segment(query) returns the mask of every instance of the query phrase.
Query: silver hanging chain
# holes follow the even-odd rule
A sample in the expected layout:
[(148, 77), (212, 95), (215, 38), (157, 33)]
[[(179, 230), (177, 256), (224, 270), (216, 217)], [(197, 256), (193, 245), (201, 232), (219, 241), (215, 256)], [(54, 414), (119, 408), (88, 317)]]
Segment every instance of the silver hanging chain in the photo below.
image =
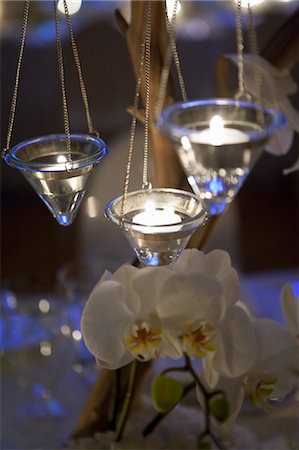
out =
[(8, 151), (10, 147), (15, 117), (17, 102), (18, 93), (20, 77), (22, 63), (25, 44), (26, 38), (26, 34), (28, 22), (30, 5), (30, 0), (25, 0), (24, 10), (22, 23), (20, 37), (20, 44), (19, 53), (16, 72), (15, 83), (12, 98), (9, 118), (7, 135), (5, 148), (2, 150), (1, 154), (2, 158), (4, 157), (6, 152)]
[(67, 163), (72, 165), (71, 143), (70, 130), (70, 125), (66, 93), (65, 84), (65, 79), (63, 59), (63, 53), (60, 34), (58, 17), (57, 6), (56, 0), (52, 3), (54, 4), (55, 25), (56, 35), (57, 55), (58, 59), (59, 73), (62, 95), (63, 118), (64, 120), (64, 129), (66, 137), (67, 155)]
[(175, 0), (173, 12), (171, 21), (169, 19), (167, 11), (166, 3), (164, 3), (165, 12), (168, 31), (170, 40), (170, 44), (174, 60), (178, 78), (180, 88), (183, 101), (185, 102), (188, 101), (188, 98), (185, 86), (185, 84), (181, 69), (180, 61), (176, 45), (175, 34), (175, 26), (178, 0)]
[(236, 7), (236, 29), (237, 51), (237, 55), (238, 77), (238, 90), (235, 96), (237, 100), (245, 99), (251, 102), (251, 97), (249, 93), (245, 91), (244, 72), (244, 43), (242, 23), (242, 0), (238, 0)]
[(151, 1), (148, 1), (146, 20), (145, 27), (145, 66), (145, 113), (144, 136), (144, 143), (143, 164), (142, 187), (143, 189), (150, 188), (151, 186), (148, 180), (148, 172), (149, 150), (149, 139), (150, 117), (150, 79), (151, 57)]
[[(249, 43), (251, 55), (252, 54), (256, 56), (259, 56), (259, 48), (256, 29), (254, 21), (254, 17), (252, 9), (250, 0), (248, 0), (247, 7), (249, 23)], [(262, 96), (262, 72), (258, 60), (254, 66), (254, 81), (257, 99), (257, 100), (261, 106), (263, 105)], [(265, 118), (262, 110), (258, 110), (258, 119), (261, 124), (264, 123)]]
[(137, 112), (140, 98), (141, 84), (144, 68), (145, 50), (145, 46), (147, 29), (146, 25), (150, 11), (150, 3), (151, 2), (147, 1), (144, 11), (143, 26), (143, 31), (141, 40), (140, 49), (139, 59), (137, 73), (137, 80), (135, 90), (135, 94), (133, 103), (132, 122), (131, 121), (130, 135), (129, 148), (125, 176), (123, 189), (123, 193), (120, 212), (120, 225), (121, 227), (124, 215), (124, 208), (129, 186), (133, 152), (135, 140), (137, 120)]
[(171, 20), (169, 20), (167, 9), (166, 0), (163, 4), (163, 6), (166, 23), (169, 40), (167, 47), (167, 51), (161, 73), (159, 89), (156, 102), (155, 117), (158, 118), (164, 105), (166, 95), (167, 85), (169, 77), (171, 62), (173, 57), (175, 64), (178, 80), (183, 101), (188, 101), (188, 97), (186, 91), (185, 84), (181, 69), (180, 61), (176, 45), (175, 34), (175, 28), (177, 13), (178, 0), (175, 0), (173, 8)]
[[(250, 51), (252, 55), (258, 56), (259, 54), (259, 49), (256, 30), (254, 22), (254, 18), (250, 0), (248, 0), (247, 7), (248, 12), (249, 28), (249, 41)], [(255, 87), (257, 94), (257, 98), (260, 103), (261, 103), (261, 98), (262, 76), (260, 68), (256, 69), (254, 69), (254, 79)]]
[(88, 97), (83, 77), (80, 60), (78, 50), (75, 39), (74, 35), (70, 16), (67, 4), (67, 0), (63, 0), (65, 15), (68, 28), (71, 41), (72, 50), (76, 67), (77, 69), (79, 80), (80, 88), (86, 116), (88, 128), (89, 133), (98, 136), (100, 135), (94, 128), (93, 122), (90, 114), (90, 110), (89, 106)]

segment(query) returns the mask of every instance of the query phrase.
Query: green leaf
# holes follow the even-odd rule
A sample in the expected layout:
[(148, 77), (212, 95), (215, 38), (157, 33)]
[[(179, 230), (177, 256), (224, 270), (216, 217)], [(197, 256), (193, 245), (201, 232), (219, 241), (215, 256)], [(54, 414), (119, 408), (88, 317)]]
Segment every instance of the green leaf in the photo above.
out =
[(210, 399), (209, 404), (209, 409), (211, 414), (216, 418), (219, 423), (222, 423), (228, 418), (229, 414), (229, 403), (226, 397), (225, 393), (220, 393)]
[(151, 390), (151, 395), (153, 404), (156, 410), (164, 414), (168, 412), (175, 407), (177, 403), (181, 400), (183, 392), (183, 386), (180, 382), (173, 378), (165, 375), (160, 375), (155, 377), (152, 383)]

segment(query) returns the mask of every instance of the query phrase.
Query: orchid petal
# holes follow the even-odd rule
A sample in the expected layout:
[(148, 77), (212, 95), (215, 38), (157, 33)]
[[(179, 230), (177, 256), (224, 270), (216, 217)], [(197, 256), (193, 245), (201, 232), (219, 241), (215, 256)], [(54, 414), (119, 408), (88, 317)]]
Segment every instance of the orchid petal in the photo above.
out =
[(295, 297), (291, 285), (287, 284), (282, 289), (281, 301), (281, 305), (284, 317), (288, 327), (291, 332), (294, 336), (299, 336), (299, 296)]
[(295, 161), (294, 165), (289, 168), (283, 170), (283, 174), (286, 175), (290, 174), (291, 173), (295, 172), (299, 170), (299, 157), (296, 162)]
[(210, 388), (214, 388), (217, 384), (219, 380), (220, 376), (218, 372), (214, 369), (213, 364), (213, 360), (214, 354), (207, 352), (206, 356), (202, 359), (203, 374), (205, 379), (207, 383)]
[(220, 300), (222, 291), (220, 285), (215, 278), (200, 274), (185, 275), (183, 274), (175, 274), (166, 281), (161, 291), (161, 300), (158, 306), (158, 312), (163, 323), (169, 328), (185, 330), (187, 326), (194, 322), (204, 321), (213, 323), (219, 319), (222, 313), (223, 304)]
[(274, 369), (274, 371), (279, 370), (283, 367), (289, 366), (292, 362), (296, 345), (296, 342), (290, 331), (278, 323), (270, 319), (256, 319), (254, 322), (254, 326), (257, 339), (258, 351), (256, 365), (257, 367), (261, 368), (265, 367)]
[(256, 342), (254, 330), (252, 323), (246, 312), (241, 308), (237, 306), (228, 307), (224, 318), (219, 325), (218, 332), (215, 341), (217, 349), (214, 355), (213, 364), (215, 369), (222, 375), (226, 377), (237, 377), (242, 375), (248, 371), (252, 365), (256, 357)]
[(82, 333), (86, 344), (88, 348), (98, 359), (110, 362), (114, 365), (122, 359), (127, 350), (123, 338), (125, 331), (133, 317), (132, 313), (128, 308), (125, 302), (125, 292), (123, 287), (115, 281), (110, 280), (102, 283), (98, 283), (88, 299), (82, 315), (81, 324)]
[(231, 268), (231, 259), (229, 253), (225, 251), (220, 249), (216, 249), (208, 253), (206, 256), (209, 266), (210, 269), (213, 275), (217, 276), (217, 278), (221, 279), (225, 277), (228, 273)]
[(160, 356), (163, 357), (169, 356), (173, 359), (178, 359), (182, 357), (183, 355), (182, 347), (179, 339), (172, 334), (172, 333), (165, 329), (163, 331), (162, 338), (162, 342), (160, 352)]
[(132, 285), (135, 291), (138, 295), (141, 300), (140, 310), (139, 314), (144, 315), (148, 314), (156, 308), (160, 296), (160, 292), (165, 282), (173, 273), (166, 267), (147, 267), (140, 270), (137, 276), (133, 279)]
[(291, 129), (296, 131), (299, 132), (299, 111), (295, 109), (292, 105), (290, 101), (287, 97), (283, 97), (282, 99), (279, 99), (279, 106), (280, 108), (288, 118), (288, 125)]
[(102, 283), (102, 282), (110, 280), (112, 277), (112, 273), (108, 270), (106, 269), (102, 275), (98, 283)]
[(202, 252), (196, 249), (185, 249), (182, 253), (179, 258), (175, 263), (170, 266), (171, 270), (175, 272), (188, 274), (197, 273), (201, 273), (208, 274), (206, 259), (206, 255)]
[(285, 128), (280, 130), (275, 133), (269, 141), (265, 144), (264, 149), (270, 154), (278, 156), (286, 154), (292, 145), (292, 144), (294, 137), (294, 131), (288, 127)]
[(140, 311), (140, 298), (135, 291), (133, 285), (133, 281), (139, 274), (142, 269), (129, 265), (122, 265), (113, 275), (113, 280), (118, 282), (119, 284), (123, 286), (126, 291), (126, 303), (131, 311), (135, 314)]

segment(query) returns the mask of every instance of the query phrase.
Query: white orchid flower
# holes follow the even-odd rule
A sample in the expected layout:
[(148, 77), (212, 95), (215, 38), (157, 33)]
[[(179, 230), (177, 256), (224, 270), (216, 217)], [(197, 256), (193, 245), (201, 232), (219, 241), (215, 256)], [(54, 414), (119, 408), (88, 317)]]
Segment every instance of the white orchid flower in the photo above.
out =
[(269, 319), (257, 319), (254, 324), (258, 345), (258, 351), (256, 360), (254, 365), (247, 375), (245, 386), (245, 390), (251, 399), (252, 403), (267, 409), (271, 406), (271, 401), (282, 400), (293, 390), (298, 382), (299, 370), (299, 350), (295, 340), (290, 331), (276, 322)]
[(281, 300), (281, 306), (286, 323), (290, 331), (295, 338), (296, 338), (299, 345), (299, 296), (296, 297), (290, 284), (286, 284), (282, 289)]
[(187, 249), (182, 254), (178, 261), (171, 266), (171, 270), (175, 272), (175, 276), (168, 279), (161, 290), (162, 297), (158, 307), (159, 314), (165, 326), (175, 333), (179, 333), (182, 344), (182, 350), (192, 357), (202, 358), (206, 378), (211, 386), (215, 384), (221, 375), (234, 377), (239, 376), (247, 371), (255, 357), (255, 338), (250, 319), (246, 313), (239, 307), (235, 305), (239, 298), (239, 286), (237, 272), (231, 266), (231, 260), (229, 254), (222, 250), (214, 250), (206, 255), (197, 249)]
[(159, 296), (159, 290), (171, 273), (166, 267), (152, 268), (148, 267), (140, 269), (126, 265), (119, 269), (112, 275), (106, 272), (93, 290), (88, 300), (82, 315), (81, 328), (85, 342), (90, 351), (95, 355), (99, 364), (103, 367), (114, 369), (124, 366), (135, 358), (144, 361), (160, 356), (170, 356), (174, 358), (180, 357), (179, 345), (162, 325), (157, 313), (157, 303)]
[(214, 277), (219, 282), (221, 286), (222, 300), (225, 305), (231, 305), (236, 303), (239, 299), (239, 283), (237, 271), (231, 266), (231, 259), (229, 254), (225, 251), (220, 249), (214, 250), (207, 254), (204, 253), (196, 249), (186, 249), (181, 255), (177, 262), (170, 267), (175, 272), (187, 274), (201, 274)]
[[(261, 102), (270, 107), (281, 110), (287, 117), (288, 123), (287, 127), (277, 132), (265, 147), (268, 152), (275, 155), (285, 155), (290, 148), (292, 144), (294, 136), (294, 131), (299, 132), (299, 112), (292, 105), (287, 96), (296, 93), (297, 89), (296, 83), (292, 79), (288, 70), (281, 71), (267, 61), (258, 55), (244, 54), (244, 81), (246, 90), (252, 95), (259, 100), (259, 96), (262, 95)], [(283, 171), (286, 174), (299, 170), (299, 158), (292, 167)], [(261, 78), (261, 92), (257, 92), (257, 85), (255, 78), (258, 72)], [(227, 57), (237, 65), (237, 55), (229, 54)]]
[[(290, 332), (286, 328), (275, 322), (269, 319), (255, 319), (253, 323), (257, 346), (256, 358), (248, 371), (241, 376), (235, 378), (224, 376), (218, 377), (217, 383), (212, 386), (209, 385), (208, 380), (205, 379), (205, 383), (211, 388), (225, 392), (230, 405), (230, 411), (229, 416), (224, 425), (230, 427), (236, 419), (240, 411), (245, 394), (248, 396), (252, 404), (267, 410), (271, 410), (274, 401), (281, 401), (291, 392), (295, 389), (298, 383), (299, 369), (299, 351), (294, 338)], [(202, 394), (198, 391), (198, 400), (203, 404)]]
[(238, 286), (236, 271), (230, 267), (230, 259), (227, 253), (220, 250), (206, 255), (197, 250), (185, 250), (181, 258), (171, 268), (174, 272), (173, 276), (168, 278), (161, 289), (161, 299), (158, 305), (158, 313), (165, 327), (180, 338), (183, 352), (194, 358), (202, 358), (206, 375), (210, 385), (216, 383), (220, 375), (236, 377), (247, 371), (255, 357), (255, 342), (251, 322), (244, 310), (233, 304), (237, 299)]

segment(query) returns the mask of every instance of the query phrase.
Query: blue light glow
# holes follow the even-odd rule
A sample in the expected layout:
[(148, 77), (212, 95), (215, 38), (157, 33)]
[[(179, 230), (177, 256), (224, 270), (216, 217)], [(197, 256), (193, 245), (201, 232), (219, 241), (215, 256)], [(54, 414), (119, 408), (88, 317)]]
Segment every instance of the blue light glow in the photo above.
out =
[(295, 281), (290, 283), (295, 297), (299, 297), (299, 281)]
[(227, 205), (227, 201), (225, 200), (224, 200), (220, 202), (215, 202), (211, 203), (210, 207), (209, 212), (211, 215), (216, 215), (222, 213), (225, 209)]
[(157, 256), (153, 255), (151, 255), (147, 260), (147, 265), (152, 266), (158, 266), (159, 262), (159, 258)]
[(225, 190), (225, 186), (221, 178), (218, 177), (213, 179), (210, 182), (206, 183), (206, 187), (208, 191), (212, 193), (214, 195), (219, 195), (223, 194), (224, 190)]

